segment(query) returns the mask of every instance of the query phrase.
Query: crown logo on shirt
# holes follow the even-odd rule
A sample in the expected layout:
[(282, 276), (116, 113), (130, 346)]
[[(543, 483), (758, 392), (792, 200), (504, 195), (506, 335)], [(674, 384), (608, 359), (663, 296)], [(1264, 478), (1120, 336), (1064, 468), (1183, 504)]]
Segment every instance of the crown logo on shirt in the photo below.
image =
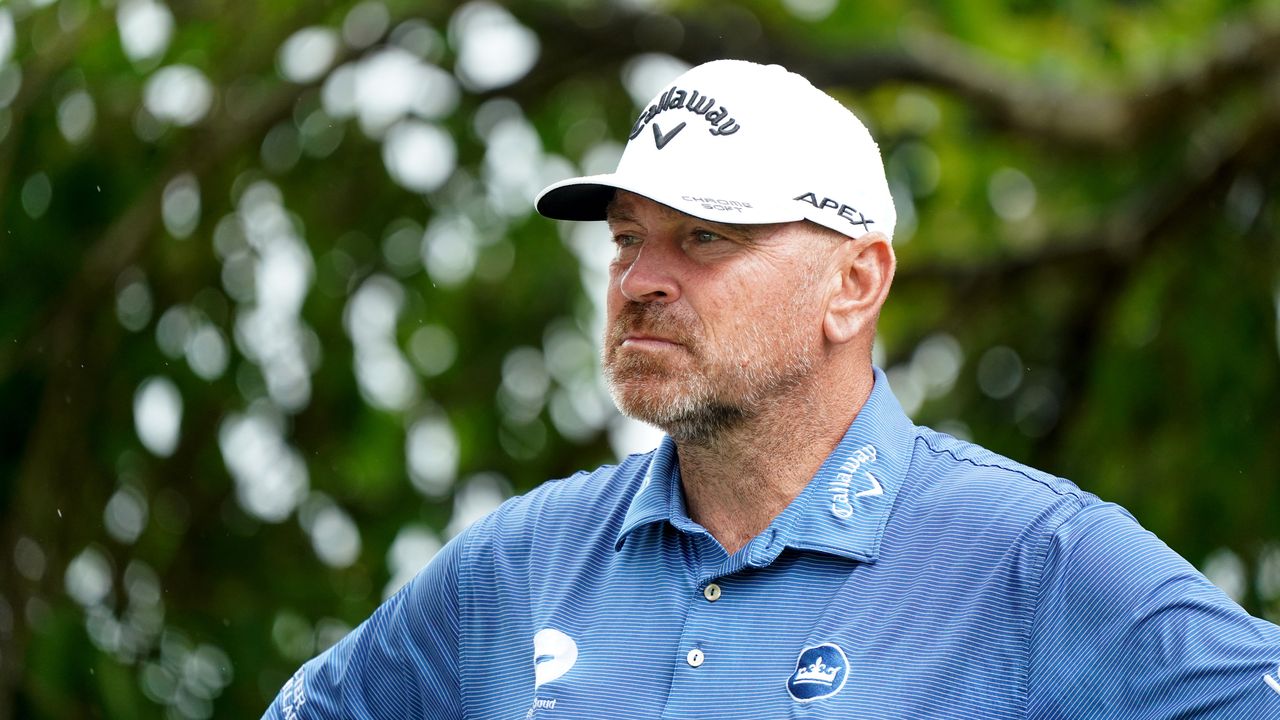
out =
[(827, 642), (805, 648), (797, 658), (795, 668), (787, 679), (786, 687), (789, 693), (796, 702), (805, 703), (821, 700), (839, 693), (843, 688), (848, 677), (849, 660), (840, 646), (834, 643)]
[(797, 683), (821, 683), (831, 685), (842, 668), (827, 666), (820, 657), (817, 662), (801, 668), (796, 671), (793, 681)]

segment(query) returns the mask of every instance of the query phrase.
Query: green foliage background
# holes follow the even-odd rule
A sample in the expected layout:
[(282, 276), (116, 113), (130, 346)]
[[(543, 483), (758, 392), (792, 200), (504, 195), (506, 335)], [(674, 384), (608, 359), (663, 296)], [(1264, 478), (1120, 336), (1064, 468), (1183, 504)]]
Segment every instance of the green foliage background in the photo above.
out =
[[(148, 56), (132, 57), (121, 36), (125, 0), (22, 0), (0, 4), (0, 494), (0, 718), (255, 717), (295, 667), (369, 613), (396, 572), (394, 543), (428, 549), (492, 499), (615, 457), (594, 368), (589, 236), (530, 215), (527, 188), (577, 171), (625, 135), (638, 108), (622, 80), (723, 56), (782, 63), (859, 111), (880, 141), (900, 208), (898, 280), (882, 319), (879, 359), (918, 421), (958, 433), (1115, 500), (1260, 615), (1280, 620), (1280, 200), (1280, 2), (1209, 0), (1098, 2), (723, 2), (550, 0), (489, 4), (171, 1), (169, 40)], [(447, 132), (457, 156), (447, 181), (409, 190), (391, 174), (385, 135), (325, 105), (331, 74), (395, 46), (450, 79), (468, 45), (499, 60), (515, 52), (467, 21), (481, 15), (536, 43), (536, 54), (511, 82), (432, 85), (457, 100), (412, 121)], [(263, 206), (277, 213), (306, 270), (295, 324), (307, 389), (300, 400), (271, 386), (271, 362), (242, 339), (264, 286), (250, 287), (268, 249), (236, 228)], [(252, 457), (261, 476), (305, 467), (305, 483), (279, 517), (264, 517), (238, 489), (225, 436), (243, 418), (257, 418), (282, 445)], [(362, 372), (356, 295), (399, 303), (388, 337), (411, 374), (389, 404), (372, 394)], [(194, 68), (211, 90), (207, 109), (188, 121), (161, 117), (146, 102), (149, 83), (171, 66)], [(180, 432), (172, 449), (144, 444), (137, 429), (139, 389), (155, 378), (181, 400)], [(473, 266), (448, 278), (418, 254), (449, 250), (429, 228), (437, 218), (468, 219)], [(329, 28), (326, 60), (312, 77), (291, 76), (280, 47), (303, 28)], [(406, 442), (425, 426), (422, 461), (443, 474), (416, 481)], [(358, 550), (325, 563), (321, 551), (356, 528)], [(448, 367), (431, 366), (431, 348), (446, 348), (457, 347)], [(514, 132), (518, 153), (494, 139), (500, 124)], [(195, 188), (198, 212), (172, 204)]]

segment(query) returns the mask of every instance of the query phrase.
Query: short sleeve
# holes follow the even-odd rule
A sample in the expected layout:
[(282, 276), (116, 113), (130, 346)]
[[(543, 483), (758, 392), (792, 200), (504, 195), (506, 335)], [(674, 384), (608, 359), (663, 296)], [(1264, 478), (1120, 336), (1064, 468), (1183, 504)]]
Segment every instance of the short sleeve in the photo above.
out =
[(1201, 719), (1280, 718), (1280, 628), (1248, 614), (1118, 506), (1101, 503), (1085, 507), (1059, 526), (1046, 557), (1039, 602), (1032, 633), (1028, 707), (1028, 718), (1197, 718)]
[(418, 575), (384, 603), (369, 618), (331, 648), (303, 665), (285, 685), (262, 718), (266, 720), (374, 720), (425, 717), (443, 720), (463, 717), (457, 679), (458, 635), (458, 558), (463, 537), (459, 536), (445, 546)]

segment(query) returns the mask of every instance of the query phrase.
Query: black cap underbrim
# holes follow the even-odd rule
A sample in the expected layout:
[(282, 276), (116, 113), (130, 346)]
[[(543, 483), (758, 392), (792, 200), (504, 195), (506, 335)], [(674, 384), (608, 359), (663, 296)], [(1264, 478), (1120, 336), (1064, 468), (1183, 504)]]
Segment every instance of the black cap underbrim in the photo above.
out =
[(535, 208), (539, 214), (552, 219), (575, 221), (601, 221), (606, 219), (606, 211), (618, 188), (616, 186), (594, 183), (581, 183), (550, 188), (536, 199)]

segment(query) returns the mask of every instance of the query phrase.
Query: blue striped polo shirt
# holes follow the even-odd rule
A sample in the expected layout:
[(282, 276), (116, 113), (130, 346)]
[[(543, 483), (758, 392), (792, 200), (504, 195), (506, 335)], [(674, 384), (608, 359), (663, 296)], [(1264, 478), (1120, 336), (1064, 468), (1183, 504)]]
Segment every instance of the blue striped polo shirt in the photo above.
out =
[(1251, 617), (1121, 509), (1052, 476), (909, 422), (877, 369), (872, 397), (807, 487), (760, 535), (731, 555), (685, 512), (675, 445), (668, 437), (655, 451), (548, 484), (507, 503), (451, 541), (420, 574), (339, 643), (303, 666), (285, 686), (264, 717), (281, 718), (735, 719), (788, 718), (1280, 718), (1280, 628)]

